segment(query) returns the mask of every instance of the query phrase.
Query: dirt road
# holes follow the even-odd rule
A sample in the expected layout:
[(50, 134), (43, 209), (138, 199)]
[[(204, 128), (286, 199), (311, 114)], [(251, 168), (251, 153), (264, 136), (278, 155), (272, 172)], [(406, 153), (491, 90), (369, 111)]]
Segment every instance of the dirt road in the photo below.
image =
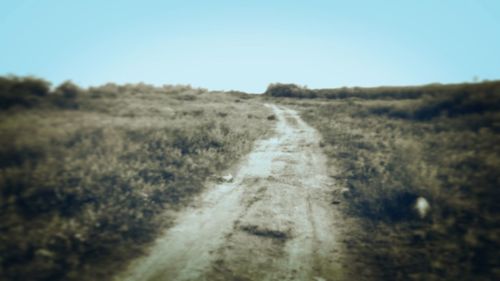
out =
[(271, 105), (276, 117), (276, 134), (271, 138), (260, 141), (235, 172), (233, 181), (214, 185), (198, 198), (193, 206), (181, 212), (176, 219), (176, 224), (157, 241), (150, 254), (133, 262), (127, 271), (116, 277), (116, 281), (206, 280), (343, 280), (342, 246), (339, 240), (339, 215), (335, 205), (331, 205), (331, 191), (337, 188), (327, 173), (325, 159), (319, 147), (319, 135), (315, 130), (303, 122), (294, 110)]

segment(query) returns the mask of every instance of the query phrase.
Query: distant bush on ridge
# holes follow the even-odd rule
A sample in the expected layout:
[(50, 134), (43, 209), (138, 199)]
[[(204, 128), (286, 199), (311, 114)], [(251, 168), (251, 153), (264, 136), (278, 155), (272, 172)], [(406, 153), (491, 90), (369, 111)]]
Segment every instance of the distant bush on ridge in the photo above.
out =
[(38, 103), (41, 99), (49, 94), (50, 90), (50, 83), (42, 79), (31, 77), (22, 77), (10, 76), (4, 77), (0, 76), (0, 109), (6, 109), (15, 106), (31, 107)]

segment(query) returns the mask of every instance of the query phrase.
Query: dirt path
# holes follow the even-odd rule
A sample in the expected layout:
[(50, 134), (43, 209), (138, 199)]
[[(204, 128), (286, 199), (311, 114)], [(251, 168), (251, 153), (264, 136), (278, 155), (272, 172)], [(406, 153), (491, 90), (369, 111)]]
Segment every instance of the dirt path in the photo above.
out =
[(277, 118), (275, 136), (257, 143), (255, 148), (239, 167), (232, 182), (215, 185), (200, 197), (194, 207), (190, 207), (178, 215), (176, 224), (158, 240), (149, 255), (133, 262), (128, 271), (116, 277), (115, 281), (207, 280), (343, 280), (342, 253), (338, 230), (341, 225), (338, 212), (331, 202), (331, 192), (336, 188), (327, 173), (325, 159), (320, 150), (318, 133), (302, 121), (295, 111), (286, 108), (270, 105)]

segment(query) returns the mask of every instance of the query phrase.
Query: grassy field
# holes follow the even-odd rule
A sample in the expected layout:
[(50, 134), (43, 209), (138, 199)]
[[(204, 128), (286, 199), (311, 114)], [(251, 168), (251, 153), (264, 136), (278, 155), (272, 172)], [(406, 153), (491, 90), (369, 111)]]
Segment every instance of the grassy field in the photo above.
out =
[[(107, 280), (110, 274), (142, 251), (171, 221), (167, 212), (185, 206), (193, 196), (202, 190), (207, 179), (218, 175), (250, 150), (255, 140), (269, 133), (275, 118), (264, 106), (261, 98), (237, 92), (222, 93), (182, 86), (153, 87), (145, 84), (121, 85), (110, 84), (84, 90), (69, 82), (52, 89), (45, 81), (33, 78), (0, 77), (0, 280)], [(330, 162), (330, 174), (347, 190), (332, 195), (332, 204), (341, 208), (346, 216), (361, 222), (365, 231), (343, 237), (354, 258), (366, 259), (365, 263), (376, 267), (380, 280), (500, 280), (500, 212), (497, 201), (500, 193), (500, 82), (488, 82), (477, 84), (449, 85), (432, 85), (421, 87), (346, 88), (330, 90), (312, 90), (292, 85), (272, 84), (263, 98), (298, 109), (304, 119), (323, 135), (321, 145)], [(418, 198), (423, 198), (431, 205), (427, 214), (419, 214), (414, 206)]]
[[(304, 119), (319, 130), (323, 137), (322, 146), (330, 161), (331, 173), (349, 191), (342, 194), (332, 194), (332, 200), (344, 210), (346, 215), (359, 218), (366, 231), (356, 240), (351, 241), (350, 249), (373, 263), (381, 273), (380, 280), (500, 280), (500, 211), (498, 203), (500, 192), (500, 82), (490, 82), (481, 84), (398, 88), (360, 89), (327, 90), (317, 91), (286, 85), (274, 85), (267, 94), (275, 101), (299, 109)], [(430, 205), (430, 211), (422, 218), (415, 209), (415, 201), (422, 196)], [(348, 92), (357, 92), (352, 97)]]
[(140, 253), (144, 245), (154, 239), (160, 230), (171, 222), (164, 211), (185, 205), (193, 195), (201, 191), (207, 178), (217, 175), (248, 152), (256, 139), (266, 135), (273, 121), (267, 120), (268, 110), (250, 96), (239, 93), (219, 93), (182, 86), (168, 86), (157, 88), (142, 84), (120, 86), (112, 84), (83, 90), (69, 82), (51, 90), (43, 80), (29, 78), (1, 77), (0, 82), (0, 99), (2, 106), (0, 114), (0, 280), (107, 280), (110, 273), (132, 257)]

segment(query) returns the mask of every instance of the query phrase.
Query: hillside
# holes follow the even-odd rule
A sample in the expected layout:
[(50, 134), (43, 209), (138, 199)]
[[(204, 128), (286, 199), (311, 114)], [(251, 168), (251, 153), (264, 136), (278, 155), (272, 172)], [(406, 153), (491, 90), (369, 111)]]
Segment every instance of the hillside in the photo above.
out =
[(240, 92), (218, 92), (184, 86), (153, 86), (145, 84), (105, 85), (84, 89), (69, 81), (55, 87), (38, 77), (0, 77), (0, 280), (284, 280), (499, 280), (500, 212), (497, 201), (500, 196), (500, 82), (404, 87), (309, 89), (291, 84), (271, 84), (264, 95), (251, 95)]
[[(488, 82), (479, 84), (437, 85), (420, 87), (320, 90), (309, 90), (293, 85), (271, 85), (266, 93), (273, 101), (299, 109), (304, 119), (319, 130), (323, 137), (322, 146), (329, 159), (332, 171), (342, 167), (336, 178), (349, 190), (344, 201), (341, 196), (340, 202), (345, 213), (360, 219), (366, 231), (359, 237), (362, 242), (353, 244), (352, 250), (375, 261), (384, 274), (382, 280), (495, 280), (500, 276), (499, 258), (500, 240), (500, 214), (498, 206), (500, 173), (500, 82)], [(417, 198), (424, 198), (431, 208), (421, 217), (415, 208)]]
[(184, 207), (193, 195), (203, 190), (205, 181), (234, 163), (251, 149), (255, 140), (266, 133), (270, 125), (267, 119), (268, 111), (248, 95), (212, 92), (187, 86), (175, 86), (155, 87), (143, 84), (131, 85), (110, 84), (83, 90), (69, 81), (51, 90), (47, 81), (34, 78), (2, 77), (0, 81), (0, 99), (2, 107), (0, 114), (0, 221), (1, 280), (106, 280), (109, 273), (114, 271), (131, 258), (142, 253), (146, 244), (154, 240), (160, 231), (172, 222), (165, 211)]

